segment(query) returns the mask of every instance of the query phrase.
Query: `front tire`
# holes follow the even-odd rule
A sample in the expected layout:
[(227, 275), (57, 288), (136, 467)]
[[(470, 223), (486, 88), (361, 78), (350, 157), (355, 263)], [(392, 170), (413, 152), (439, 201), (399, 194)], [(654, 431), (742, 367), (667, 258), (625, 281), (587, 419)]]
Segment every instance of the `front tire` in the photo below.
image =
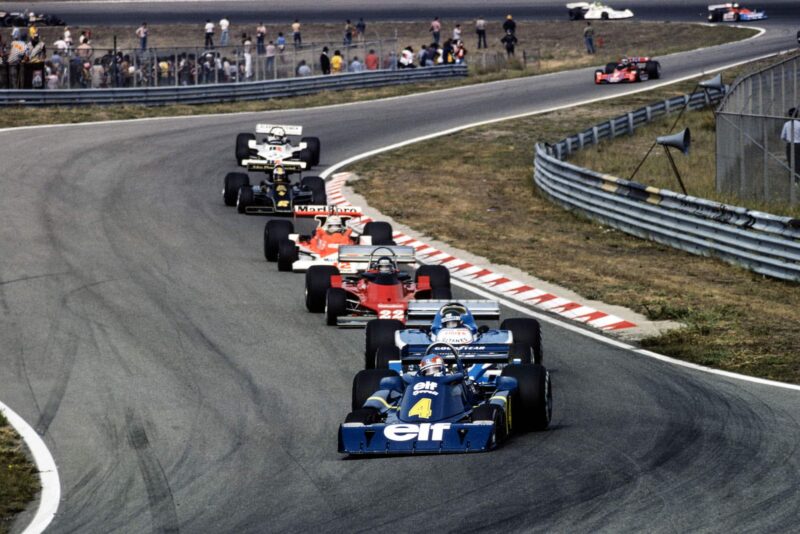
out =
[(661, 71), (661, 67), (659, 61), (648, 61), (645, 66), (645, 71), (647, 72), (649, 79), (660, 79)]
[(517, 380), (518, 388), (512, 399), (512, 419), (513, 429), (522, 432), (545, 430), (550, 424), (552, 413), (552, 389), (549, 374), (543, 366), (537, 364), (519, 365), (506, 366), (502, 371), (501, 376), (511, 376)]
[(339, 274), (338, 268), (334, 266), (322, 265), (312, 265), (306, 273), (305, 284), (305, 301), (308, 311), (314, 313), (321, 313), (325, 311), (326, 298), (328, 289), (331, 288), (331, 276)]
[(312, 199), (311, 203), (315, 205), (327, 205), (327, 199), (325, 181), (321, 177), (315, 176), (308, 176), (301, 179), (301, 185), (312, 192)]
[(327, 290), (326, 297), (325, 314), (327, 326), (336, 326), (339, 317), (346, 315), (347, 311), (347, 293), (344, 289), (338, 288), (331, 288)]
[(279, 256), (279, 248), (282, 241), (287, 240), (289, 236), (294, 230), (292, 221), (283, 220), (270, 220), (265, 224), (264, 233), (264, 250), (265, 260), (272, 262), (277, 261)]
[(251, 186), (246, 185), (239, 188), (236, 204), (237, 210), (239, 213), (243, 214), (246, 212), (246, 208), (254, 203), (254, 195)]
[(399, 375), (394, 370), (379, 369), (360, 370), (355, 376), (353, 380), (352, 393), (352, 412), (362, 409), (366, 400), (380, 389), (380, 381), (385, 378)]
[(299, 250), (296, 244), (291, 239), (282, 239), (278, 246), (278, 253), (277, 258), (278, 270), (281, 272), (288, 272), (292, 271), (293, 263), (299, 260)]
[(235, 172), (231, 172), (226, 174), (224, 181), (223, 195), (225, 206), (235, 206), (237, 200), (238, 192), (241, 187), (250, 185), (249, 176), (245, 173)]
[(392, 237), (393, 231), (391, 224), (387, 222), (379, 221), (369, 221), (364, 227), (363, 235), (370, 236), (372, 245), (387, 246), (394, 246), (395, 243)]
[(251, 150), (249, 147), (249, 141), (257, 139), (254, 134), (246, 133), (241, 133), (237, 135), (236, 142), (236, 147), (235, 154), (238, 165), (242, 165), (242, 160), (249, 159), (252, 154)]
[(501, 444), (506, 440), (509, 431), (507, 417), (504, 410), (500, 406), (489, 404), (482, 404), (473, 410), (471, 417), (472, 422), (482, 422), (489, 421), (494, 423), (495, 430), (492, 438), (491, 449)]

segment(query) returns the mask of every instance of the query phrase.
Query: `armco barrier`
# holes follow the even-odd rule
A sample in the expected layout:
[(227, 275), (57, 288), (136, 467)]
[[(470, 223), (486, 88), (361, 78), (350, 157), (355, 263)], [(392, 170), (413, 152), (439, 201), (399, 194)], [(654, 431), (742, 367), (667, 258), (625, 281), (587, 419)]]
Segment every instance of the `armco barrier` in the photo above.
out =
[(137, 104), (160, 105), (179, 103), (191, 104), (264, 99), (312, 94), (325, 90), (334, 90), (375, 87), (454, 77), (467, 76), (467, 65), (444, 65), (430, 68), (402, 69), (391, 71), (373, 71), (244, 83), (174, 87), (106, 89), (54, 90), (0, 90), (0, 105), (49, 106), (53, 105), (116, 104)]
[(716, 257), (765, 275), (787, 280), (800, 281), (800, 220), (772, 215), (654, 188), (573, 165), (561, 160), (563, 155), (603, 138), (614, 137), (621, 129), (632, 128), (657, 116), (654, 111), (665, 106), (669, 109), (680, 102), (706, 101), (707, 95), (700, 93), (638, 110), (551, 145), (537, 144), (534, 165), (534, 183), (555, 202), (627, 233), (655, 241), (696, 254)]

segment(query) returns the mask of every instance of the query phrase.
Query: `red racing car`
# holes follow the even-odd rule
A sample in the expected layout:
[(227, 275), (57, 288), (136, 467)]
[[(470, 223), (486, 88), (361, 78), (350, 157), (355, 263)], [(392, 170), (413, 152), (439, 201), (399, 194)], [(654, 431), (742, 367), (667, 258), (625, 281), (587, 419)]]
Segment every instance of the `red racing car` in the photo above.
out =
[(363, 327), (371, 319), (395, 319), (405, 323), (409, 301), (416, 299), (437, 299), (448, 300), (452, 298), (449, 271), (441, 265), (422, 265), (412, 274), (399, 268), (399, 264), (411, 265), (415, 263), (413, 247), (394, 246), (343, 246), (339, 248), (340, 261), (354, 265), (361, 263), (365, 256), (369, 259), (368, 268), (364, 270), (357, 269), (353, 275), (342, 275), (337, 267), (330, 265), (313, 265), (307, 270), (305, 284), (305, 298), (307, 310), (316, 313), (325, 312), (327, 324), (348, 327)]
[(615, 63), (608, 63), (603, 70), (599, 69), (595, 71), (594, 80), (596, 84), (629, 83), (644, 81), (651, 79), (659, 79), (661, 74), (661, 67), (659, 62), (646, 57), (626, 57)]

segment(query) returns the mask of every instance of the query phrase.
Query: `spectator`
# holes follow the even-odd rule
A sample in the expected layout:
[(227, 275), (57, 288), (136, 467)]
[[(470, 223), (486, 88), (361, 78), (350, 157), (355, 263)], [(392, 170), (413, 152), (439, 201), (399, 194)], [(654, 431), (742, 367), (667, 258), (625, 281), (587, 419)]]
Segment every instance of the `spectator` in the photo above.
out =
[(331, 59), (331, 70), (333, 74), (337, 74), (342, 71), (343, 63), (343, 58), (339, 50), (335, 50), (334, 55)]
[(70, 30), (68, 26), (65, 26), (65, 28), (63, 34), (63, 39), (66, 44), (67, 48), (67, 52), (68, 54), (71, 50), (73, 42)]
[(79, 83), (82, 88), (90, 88), (92, 83), (91, 63), (87, 62), (83, 62), (81, 70), (79, 76)]
[(455, 64), (463, 64), (466, 62), (465, 59), (467, 52), (466, 48), (464, 46), (462, 41), (456, 41), (454, 45), (453, 54)]
[(56, 69), (52, 68), (46, 75), (46, 86), (48, 90), (53, 90), (59, 88), (59, 77)]
[(591, 22), (587, 22), (587, 26), (583, 29), (583, 35), (586, 48), (588, 54), (595, 54), (594, 39), (594, 29), (591, 24)]
[(143, 22), (141, 26), (136, 30), (135, 34), (139, 38), (140, 46), (140, 51), (145, 51), (147, 48), (147, 44), (148, 32), (147, 23)]
[(91, 88), (95, 89), (104, 86), (104, 78), (105, 70), (101, 64), (100, 60), (99, 58), (94, 60), (94, 64), (91, 68)]
[(450, 64), (454, 63), (454, 53), (453, 44), (452, 40), (448, 39), (443, 45), (442, 50), (443, 63)]
[(417, 54), (417, 60), (420, 67), (425, 66), (427, 61), (427, 55), (428, 53), (427, 46), (423, 44), (420, 48), (419, 52)]
[(486, 40), (486, 20), (479, 16), (476, 22), (476, 31), (478, 39), (478, 43), (477, 48), (488, 48)]
[(363, 70), (363, 66), (361, 62), (359, 61), (357, 56), (354, 56), (354, 57), (350, 64), (348, 68), (348, 71), (353, 73), (362, 72)]
[(79, 37), (79, 45), (83, 44), (87, 41), (88, 37), (87, 36), (86, 31), (81, 31)]
[(265, 49), (266, 59), (266, 75), (269, 77), (276, 77), (275, 72), (275, 57), (278, 50), (271, 39)]
[(346, 47), (351, 45), (353, 36), (354, 28), (352, 24), (350, 19), (347, 19), (344, 29), (344, 34), (343, 43)]
[(408, 46), (402, 50), (399, 60), (399, 68), (415, 68), (416, 66), (414, 63), (414, 53), (412, 47)]
[(515, 53), (515, 45), (517, 44), (518, 40), (514, 34), (511, 30), (506, 30), (506, 34), (501, 40), (505, 47), (507, 53), (507, 57), (512, 57)]
[(363, 41), (365, 39), (366, 25), (362, 16), (361, 18), (360, 16), (359, 20), (356, 25), (356, 31), (359, 38), (359, 39)]
[(797, 118), (800, 116), (800, 110), (794, 107), (788, 110), (787, 115), (790, 120), (785, 122), (782, 129), (781, 138), (786, 144), (786, 155), (787, 165), (791, 170), (793, 163), (794, 181), (797, 183), (800, 179), (800, 119)]
[(453, 30), (452, 34), (452, 38), (454, 42), (460, 41), (462, 32), (460, 24), (456, 24)]
[(46, 54), (46, 50), (45, 43), (40, 40), (38, 36), (33, 36), (28, 46), (28, 61), (32, 63), (43, 63), (45, 59)]
[(85, 61), (92, 59), (93, 53), (93, 48), (90, 43), (90, 42), (87, 38), (83, 43), (79, 45), (77, 49), (77, 53), (78, 57)]
[(327, 75), (331, 74), (331, 61), (328, 55), (329, 50), (328, 47), (323, 47), (322, 52), (320, 56), (320, 63), (321, 71), (323, 75)]
[(19, 27), (17, 26), (13, 26), (11, 34), (11, 39), (12, 41), (21, 39), (21, 31)]
[[(294, 46), (297, 47), (302, 45), (301, 28), (301, 26), (298, 19), (295, 19), (291, 26), (292, 30), (293, 40)], [(281, 35), (283, 34), (278, 34)]]
[(20, 65), (27, 59), (28, 46), (21, 38), (21, 33), (17, 31), (16, 37), (12, 36), (12, 40), (9, 51), (7, 60), (9, 67), (9, 88), (13, 89), (17, 89), (21, 88)]
[(205, 38), (204, 47), (212, 49), (214, 48), (213, 38), (214, 34), (214, 23), (208, 18), (205, 25)]
[(219, 26), (221, 30), (221, 34), (220, 41), (221, 46), (227, 46), (229, 42), (229, 31), (230, 21), (224, 16), (219, 22)]
[(440, 41), (441, 29), (441, 22), (439, 21), (439, 17), (435, 17), (431, 24), (431, 26), (429, 30), (432, 34), (433, 40), (437, 45)]
[(244, 76), (246, 81), (250, 81), (253, 76), (252, 51), (252, 41), (250, 37), (243, 32), (242, 38), (242, 42), (244, 63)]
[(365, 58), (365, 66), (367, 70), (378, 70), (379, 64), (379, 58), (374, 49), (370, 49), (368, 53)]
[(286, 44), (286, 40), (282, 32), (279, 32), (276, 41), (276, 45), (277, 51), (282, 63), (285, 61), (283, 54), (285, 50)]
[(307, 64), (305, 60), (301, 60), (297, 68), (296, 75), (303, 77), (312, 75), (311, 68)]
[(513, 19), (512, 15), (509, 14), (504, 22), (502, 27), (505, 32), (514, 35), (516, 31), (516, 23)]
[(58, 38), (53, 44), (56, 50), (60, 55), (64, 55), (67, 54), (68, 48), (68, 46), (66, 42), (63, 38)]
[(257, 45), (257, 54), (262, 56), (265, 52), (265, 44), (266, 28), (263, 22), (260, 22), (256, 29)]

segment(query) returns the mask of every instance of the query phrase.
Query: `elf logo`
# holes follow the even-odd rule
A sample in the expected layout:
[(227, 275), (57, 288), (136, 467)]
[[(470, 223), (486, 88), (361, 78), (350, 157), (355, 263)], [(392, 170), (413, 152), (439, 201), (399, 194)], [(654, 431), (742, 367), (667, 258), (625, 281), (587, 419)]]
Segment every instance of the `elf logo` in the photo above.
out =
[(384, 430), (384, 434), (386, 438), (392, 441), (407, 441), (411, 440), (426, 441), (442, 441), (444, 432), (452, 427), (450, 423), (423, 423), (421, 424), (395, 424), (386, 426)]

